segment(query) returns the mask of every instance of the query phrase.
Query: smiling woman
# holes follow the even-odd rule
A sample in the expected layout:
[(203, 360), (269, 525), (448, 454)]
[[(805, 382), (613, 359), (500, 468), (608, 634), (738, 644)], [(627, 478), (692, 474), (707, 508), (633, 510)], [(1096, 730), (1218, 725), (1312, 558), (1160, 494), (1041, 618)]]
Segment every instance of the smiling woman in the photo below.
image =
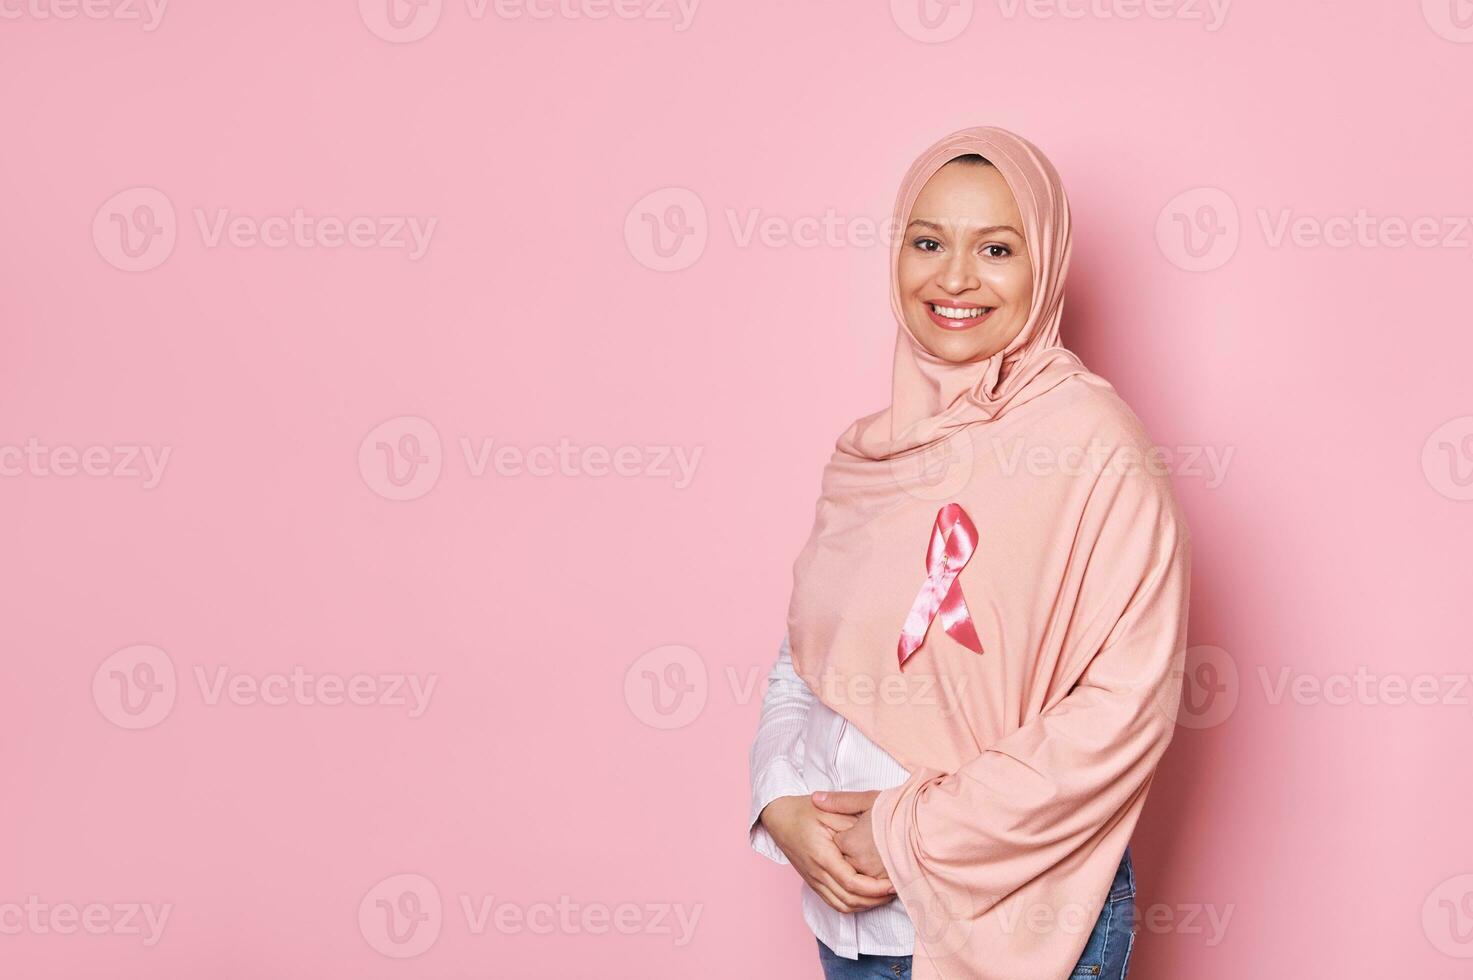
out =
[[(769, 682), (751, 755), (751, 842), (763, 855), (792, 866), (804, 881), (803, 909), (828, 979), (883, 976), (984, 980), (1076, 976), (1124, 979), (1134, 939), (1135, 876), (1129, 842), (1175, 722), (1185, 647), (1190, 536), (1164, 472), (1116, 463), (1149, 452), (1152, 443), (1127, 405), (1058, 340), (1070, 251), (1070, 213), (1059, 175), (1036, 146), (1005, 130), (983, 127), (955, 133), (927, 149), (907, 173), (896, 204), (890, 301), (898, 327), (890, 407), (857, 420), (840, 436), (824, 474), (812, 533), (794, 565), (788, 628)], [(1004, 467), (992, 449), (1012, 442), (1061, 462), (1098, 447), (1104, 465)], [(944, 712), (930, 695), (937, 681), (959, 696)], [(947, 471), (943, 497), (928, 460)]]

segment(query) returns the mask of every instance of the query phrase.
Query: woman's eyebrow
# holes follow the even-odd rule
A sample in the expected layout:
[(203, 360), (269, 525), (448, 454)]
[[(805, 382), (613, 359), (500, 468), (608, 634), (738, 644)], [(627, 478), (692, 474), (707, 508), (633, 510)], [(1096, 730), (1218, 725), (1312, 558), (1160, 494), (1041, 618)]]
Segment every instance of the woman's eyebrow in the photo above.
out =
[[(1021, 232), (1009, 225), (992, 225), (971, 230), (973, 234), (988, 234), (1000, 231), (1006, 231), (1023, 238)], [(907, 227), (918, 225), (938, 231), (945, 231), (940, 224), (924, 219), (912, 219)]]

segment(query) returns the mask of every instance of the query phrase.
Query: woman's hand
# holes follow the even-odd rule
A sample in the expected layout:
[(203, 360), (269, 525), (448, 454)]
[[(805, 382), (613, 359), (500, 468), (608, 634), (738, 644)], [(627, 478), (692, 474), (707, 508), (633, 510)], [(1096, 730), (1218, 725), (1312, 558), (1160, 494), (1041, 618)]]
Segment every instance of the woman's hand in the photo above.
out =
[(840, 813), (828, 813), (816, 807), (809, 796), (786, 796), (774, 800), (763, 809), (759, 819), (800, 876), (827, 904), (841, 912), (855, 912), (877, 907), (894, 899), (895, 891), (881, 867), (879, 876), (861, 873), (846, 860), (835, 838), (838, 834), (850, 832), (859, 822), (855, 817)]
[(835, 840), (841, 852), (854, 869), (867, 875), (888, 878), (875, 841), (871, 815), (871, 809), (879, 791), (859, 792), (815, 792), (812, 796), (813, 804), (823, 812), (834, 815), (855, 815), (856, 819), (850, 827), (837, 834)]

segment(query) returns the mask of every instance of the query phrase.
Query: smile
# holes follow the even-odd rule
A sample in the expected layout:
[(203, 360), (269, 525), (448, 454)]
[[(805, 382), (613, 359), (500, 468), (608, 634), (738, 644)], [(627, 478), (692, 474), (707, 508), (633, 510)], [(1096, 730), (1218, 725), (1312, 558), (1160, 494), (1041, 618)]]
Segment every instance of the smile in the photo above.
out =
[(934, 303), (927, 303), (926, 307), (931, 320), (944, 329), (953, 330), (961, 330), (971, 328), (986, 319), (995, 308), (987, 307), (951, 307), (941, 306)]

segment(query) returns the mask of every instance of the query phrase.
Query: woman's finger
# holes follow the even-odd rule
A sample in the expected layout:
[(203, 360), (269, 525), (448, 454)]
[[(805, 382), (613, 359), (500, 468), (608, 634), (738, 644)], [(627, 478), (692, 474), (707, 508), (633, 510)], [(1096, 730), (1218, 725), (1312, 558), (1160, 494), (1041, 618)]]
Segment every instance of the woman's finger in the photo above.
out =
[(811, 794), (811, 801), (818, 809), (834, 813), (861, 814), (872, 807), (874, 799), (878, 796), (879, 791), (848, 792), (844, 791), (818, 791)]
[(888, 878), (873, 877), (856, 871), (836, 846), (813, 855), (813, 859), (823, 871), (829, 875), (834, 887), (850, 896), (869, 898), (887, 897), (894, 894), (892, 885)]
[(823, 894), (827, 894), (826, 902), (841, 911), (861, 911), (877, 907), (893, 899), (893, 894), (879, 897), (867, 897), (850, 893), (837, 884), (821, 869), (817, 869), (817, 879), (823, 887)]
[(840, 832), (850, 829), (858, 822), (858, 818), (847, 814), (840, 814), (830, 813), (820, 810), (815, 810), (816, 819), (823, 824), (833, 830)]
[(840, 912), (848, 912), (852, 910), (846, 902), (840, 899), (833, 891), (830, 885), (820, 880), (815, 879), (807, 882), (826, 904)]
[(891, 899), (893, 895), (867, 896), (853, 892), (843, 887), (826, 868), (819, 864), (815, 864), (807, 870), (810, 877), (821, 884), (834, 899), (844, 906), (844, 911), (857, 911), (875, 907)]

